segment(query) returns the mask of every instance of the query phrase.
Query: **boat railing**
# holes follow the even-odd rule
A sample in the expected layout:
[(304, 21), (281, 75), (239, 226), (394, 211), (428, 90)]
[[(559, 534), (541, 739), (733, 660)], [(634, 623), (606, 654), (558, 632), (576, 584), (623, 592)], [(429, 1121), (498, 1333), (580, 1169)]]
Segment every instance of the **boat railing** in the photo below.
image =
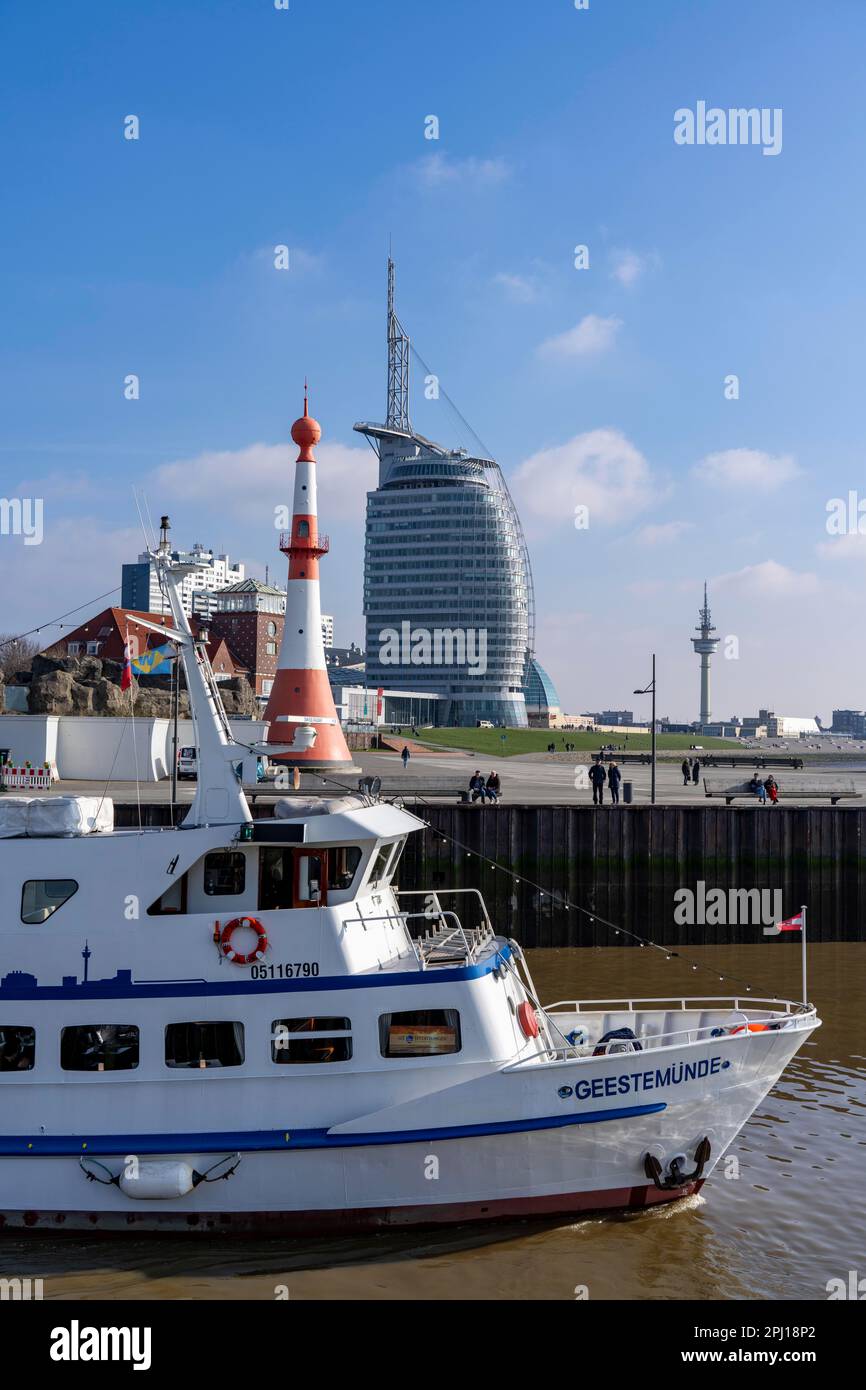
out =
[[(622, 1000), (603, 999), (599, 1000), (561, 1001), (545, 1007), (545, 1012), (556, 1029), (560, 1031), (557, 1014), (604, 1013), (638, 1013), (643, 1011), (660, 1012), (674, 1007), (681, 1012), (703, 1011), (708, 1006), (717, 1011), (727, 1010), (732, 1016), (727, 1022), (733, 1030), (745, 1030), (753, 1024), (775, 1024), (785, 1029), (791, 1024), (801, 1025), (815, 1020), (817, 1015), (815, 1006), (785, 1000), (751, 998), (747, 1000), (728, 996), (702, 996), (694, 998), (649, 998)], [(637, 1034), (636, 1041), (641, 1044), (641, 1051), (650, 1051), (679, 1042), (687, 1045), (725, 1034), (718, 1019), (695, 1027), (671, 1030), (661, 1033)], [(595, 1054), (588, 1054), (584, 1048), (593, 1044), (589, 1041), (586, 1045), (572, 1044), (552, 1049), (530, 1061), (560, 1062), (591, 1060)], [(505, 1070), (527, 1065), (527, 1059), (506, 1065)], [(619, 1041), (613, 1045), (625, 1054), (630, 1050)]]
[(429, 911), (427, 916), (433, 916), (442, 911), (439, 900), (441, 896), (462, 895), (470, 895), (477, 898), (486, 930), (492, 936), (494, 931), (483, 896), (478, 888), (452, 888), (431, 890), (420, 889), (416, 890), (395, 890), (395, 895), (398, 899), (404, 896), (421, 896), (428, 900)]
[[(455, 965), (467, 965), (475, 962), (494, 937), (493, 929), (489, 924), (476, 928), (464, 928), (457, 914), (438, 907), (433, 914), (428, 910), (411, 913), (400, 911), (388, 914), (344, 919), (344, 926), (360, 924), (366, 929), (369, 923), (399, 921), (406, 927), (410, 945), (420, 968), (425, 970), (432, 966)], [(414, 937), (408, 924), (418, 919), (427, 923), (427, 930)]]

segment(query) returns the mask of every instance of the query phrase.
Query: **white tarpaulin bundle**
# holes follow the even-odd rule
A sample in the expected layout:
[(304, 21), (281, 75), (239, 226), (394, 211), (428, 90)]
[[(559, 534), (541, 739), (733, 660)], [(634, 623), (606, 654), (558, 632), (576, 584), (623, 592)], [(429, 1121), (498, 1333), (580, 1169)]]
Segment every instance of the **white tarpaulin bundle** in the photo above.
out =
[(82, 836), (96, 832), (111, 832), (114, 827), (113, 800), (95, 797), (39, 797), (38, 798), (0, 797), (0, 839), (23, 835), (34, 837)]

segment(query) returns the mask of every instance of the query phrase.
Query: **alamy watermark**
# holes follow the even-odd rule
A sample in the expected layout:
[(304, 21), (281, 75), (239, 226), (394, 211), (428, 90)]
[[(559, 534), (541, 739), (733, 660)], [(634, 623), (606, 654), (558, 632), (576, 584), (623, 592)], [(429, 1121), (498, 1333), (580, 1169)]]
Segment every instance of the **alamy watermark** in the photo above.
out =
[(678, 108), (674, 114), (674, 141), (679, 145), (761, 145), (763, 156), (775, 156), (782, 152), (783, 108), (724, 108), (708, 107), (705, 101), (699, 100), (694, 111), (689, 108)]
[(23, 536), (25, 545), (40, 545), (43, 539), (43, 516), (44, 504), (42, 498), (0, 498), (0, 536)]
[(487, 671), (487, 630), (483, 628), (434, 628), (414, 627), (405, 619), (399, 629), (391, 627), (381, 629), (379, 636), (379, 660), (382, 665), (407, 666), (466, 666), (481, 676)]
[(783, 919), (783, 889), (737, 889), (707, 888), (705, 881), (698, 881), (694, 888), (679, 888), (674, 893), (674, 922), (679, 925), (747, 925), (771, 927)]

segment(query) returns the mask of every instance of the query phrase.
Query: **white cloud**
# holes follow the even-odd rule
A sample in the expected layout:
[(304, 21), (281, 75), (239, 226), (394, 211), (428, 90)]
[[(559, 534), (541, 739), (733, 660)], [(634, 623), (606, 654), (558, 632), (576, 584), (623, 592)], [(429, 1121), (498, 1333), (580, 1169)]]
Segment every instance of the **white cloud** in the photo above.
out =
[(665, 545), (675, 542), (688, 532), (694, 529), (694, 523), (686, 521), (673, 520), (665, 523), (649, 524), (643, 527), (638, 531), (636, 539), (642, 544), (648, 546)]
[(818, 553), (827, 558), (835, 560), (861, 560), (866, 558), (866, 534), (853, 533), (831, 536), (827, 541), (819, 543), (817, 547)]
[(644, 255), (628, 249), (613, 252), (612, 261), (611, 278), (615, 279), (625, 288), (631, 288), (642, 276), (646, 271), (657, 266), (658, 262), (658, 255), (654, 254)]
[(417, 181), (425, 188), (438, 189), (447, 186), (489, 187), (501, 184), (510, 177), (511, 170), (507, 161), (500, 157), (487, 159), (470, 156), (460, 159), (453, 159), (443, 153), (437, 152), (424, 157), (412, 166)]
[[(164, 464), (155, 471), (155, 494), (182, 501), (204, 502), (203, 510), (227, 514), (268, 526), (273, 524), (274, 508), (281, 505), (291, 509), (296, 451), (293, 445), (256, 443), (235, 451), (205, 451), (191, 458)], [(324, 531), (330, 519), (362, 522), (365, 513), (366, 492), (376, 485), (376, 464), (372, 451), (334, 443), (317, 445), (318, 476), (321, 516)]]
[[(145, 542), (139, 527), (112, 530), (101, 519), (91, 516), (57, 516), (51, 506), (45, 508), (43, 544), (28, 547), (16, 537), (4, 537), (0, 550), (0, 630), (14, 633), (42, 624), (81, 604), (85, 606), (65, 620), (66, 631), (108, 606), (120, 606), (121, 563), (135, 561)], [(35, 634), (32, 639), (44, 647), (57, 640), (62, 631), (56, 626)], [(117, 585), (117, 591), (96, 600)]]
[(819, 582), (814, 572), (797, 572), (773, 560), (768, 560), (719, 576), (713, 583), (712, 587), (728, 587), (736, 589), (744, 595), (759, 597), (798, 597), (812, 595), (819, 589)]
[(737, 448), (706, 455), (692, 470), (695, 477), (712, 486), (731, 487), (745, 487), (754, 492), (769, 493), (802, 474), (791, 455), (773, 455), (763, 451), (744, 448)]
[(646, 459), (624, 435), (615, 429), (604, 428), (577, 435), (564, 444), (537, 452), (520, 464), (514, 478), (514, 490), (519, 496), (521, 509), (549, 521), (573, 523), (575, 505), (583, 505), (589, 508), (589, 526), (626, 521), (646, 507), (654, 498), (652, 475)]
[(522, 303), (530, 303), (538, 299), (539, 293), (537, 283), (531, 278), (502, 272), (493, 277), (493, 283), (501, 287), (509, 299)]
[(613, 316), (604, 318), (589, 313), (574, 328), (546, 340), (537, 349), (538, 354), (546, 358), (563, 360), (593, 357), (607, 351), (613, 346), (618, 330), (622, 325), (621, 320)]

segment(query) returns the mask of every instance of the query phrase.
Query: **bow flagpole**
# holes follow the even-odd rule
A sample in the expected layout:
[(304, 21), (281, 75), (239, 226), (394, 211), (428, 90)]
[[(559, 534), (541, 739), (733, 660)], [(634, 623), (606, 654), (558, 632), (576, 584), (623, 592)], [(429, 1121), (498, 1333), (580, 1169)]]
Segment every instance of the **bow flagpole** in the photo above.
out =
[(782, 920), (771, 927), (763, 929), (766, 935), (777, 935), (785, 931), (801, 931), (801, 959), (803, 1004), (808, 1006), (807, 975), (807, 937), (806, 933), (807, 911), (806, 905), (802, 905), (799, 914), (788, 919)]

